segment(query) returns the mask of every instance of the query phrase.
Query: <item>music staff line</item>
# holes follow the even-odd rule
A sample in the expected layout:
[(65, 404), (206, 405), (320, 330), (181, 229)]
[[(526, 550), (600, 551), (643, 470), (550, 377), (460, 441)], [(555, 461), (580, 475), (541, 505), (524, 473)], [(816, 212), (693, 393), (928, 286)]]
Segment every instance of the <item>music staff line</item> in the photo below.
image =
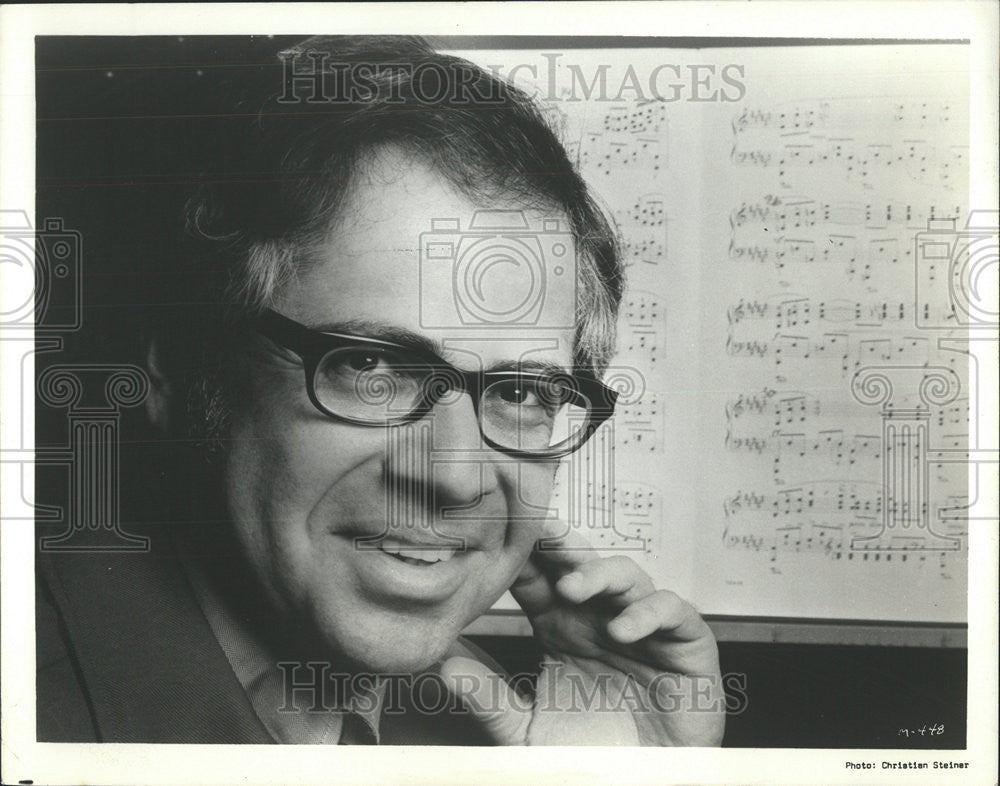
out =
[(884, 238), (862, 241), (853, 235), (829, 233), (821, 239), (777, 237), (745, 243), (743, 238), (731, 238), (726, 251), (727, 256), (731, 261), (774, 265), (776, 271), (780, 272), (790, 265), (801, 266), (803, 270), (814, 264), (843, 266), (846, 276), (867, 282), (880, 270), (896, 266), (901, 262), (912, 265), (913, 255), (912, 242), (897, 238)]
[[(856, 402), (849, 403), (834, 399), (824, 398), (798, 391), (778, 391), (768, 387), (757, 393), (742, 393), (726, 402), (725, 413), (728, 422), (759, 416), (772, 419), (775, 427), (796, 424), (803, 424), (819, 418), (842, 418), (857, 415)], [(969, 398), (961, 397), (947, 405), (931, 410), (930, 420), (940, 428), (962, 426), (967, 437), (970, 412)]]
[(951, 306), (932, 307), (930, 303), (917, 304), (900, 300), (893, 301), (881, 300), (866, 302), (846, 299), (818, 300), (796, 295), (780, 295), (765, 299), (741, 299), (728, 308), (726, 313), (728, 325), (733, 326), (752, 321), (770, 320), (775, 330), (779, 331), (786, 328), (807, 327), (817, 322), (841, 324), (847, 323), (857, 328), (878, 328), (900, 324), (913, 325), (933, 316), (944, 319), (950, 315), (954, 319), (954, 310)]
[(864, 548), (865, 537), (842, 526), (832, 527), (820, 523), (779, 528), (775, 531), (763, 534), (752, 532), (733, 532), (726, 528), (722, 537), (723, 546), (728, 550), (748, 551), (762, 555), (772, 564), (778, 564), (789, 554), (814, 554), (836, 561), (852, 562), (873, 567), (881, 564), (887, 567), (894, 563), (901, 568), (907, 564), (919, 567), (930, 566), (938, 571), (942, 579), (952, 579), (952, 560), (966, 558), (963, 541), (957, 539), (956, 547), (949, 549), (930, 547), (918, 537), (897, 536), (889, 547)]
[(778, 177), (784, 177), (790, 169), (821, 167), (838, 168), (847, 179), (857, 177), (865, 179), (877, 174), (887, 174), (901, 171), (912, 180), (918, 182), (933, 182), (948, 189), (968, 168), (968, 145), (951, 145), (944, 149), (923, 140), (905, 140), (900, 143), (857, 143), (853, 138), (830, 138), (792, 143), (785, 141), (775, 145), (743, 149), (735, 142), (730, 151), (730, 162), (735, 165), (777, 170)]
[[(737, 338), (731, 328), (725, 343), (725, 352), (731, 356), (753, 358), (773, 358), (776, 367), (795, 361), (820, 361), (839, 362), (842, 375), (871, 363), (885, 363), (895, 360), (913, 360), (925, 364), (929, 363), (931, 344), (928, 338), (920, 336), (906, 336), (890, 338), (857, 338), (846, 332), (827, 332), (815, 337), (804, 335), (776, 334), (771, 338)], [(947, 362), (954, 367), (956, 358), (949, 357)]]
[(922, 207), (888, 201), (879, 204), (854, 202), (824, 202), (801, 196), (780, 196), (768, 194), (759, 202), (744, 202), (729, 212), (730, 229), (751, 228), (759, 225), (779, 234), (791, 230), (804, 230), (830, 224), (865, 228), (871, 230), (885, 229), (895, 227), (917, 231), (925, 230), (929, 220), (957, 218), (964, 214), (959, 205), (942, 206), (934, 204)]
[(727, 450), (735, 452), (746, 452), (758, 455), (784, 453), (801, 459), (820, 458), (839, 464), (845, 461), (851, 466), (861, 459), (879, 460), (882, 455), (882, 440), (880, 435), (858, 433), (846, 437), (844, 429), (824, 429), (813, 434), (785, 432), (778, 430), (769, 435), (737, 435), (728, 430), (724, 438), (724, 444)]
[(859, 121), (880, 122), (894, 127), (921, 128), (932, 126), (947, 128), (966, 117), (966, 113), (959, 111), (953, 101), (929, 102), (920, 98), (894, 99), (887, 97), (883, 100), (847, 96), (818, 101), (792, 102), (771, 108), (746, 108), (734, 117), (731, 124), (733, 133), (737, 134), (756, 129), (775, 130), (782, 134), (799, 133), (816, 129), (839, 128), (858, 128)]

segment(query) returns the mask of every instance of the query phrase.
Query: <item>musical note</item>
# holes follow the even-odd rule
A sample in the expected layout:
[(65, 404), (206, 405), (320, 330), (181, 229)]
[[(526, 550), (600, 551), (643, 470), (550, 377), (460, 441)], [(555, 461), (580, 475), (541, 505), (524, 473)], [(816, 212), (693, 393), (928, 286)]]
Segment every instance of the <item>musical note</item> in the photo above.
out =
[[(619, 314), (618, 357), (643, 372), (648, 392), (615, 413), (613, 439), (604, 445), (616, 477), (606, 478), (597, 457), (581, 462), (579, 517), (603, 547), (655, 546), (672, 516), (706, 522), (685, 553), (699, 549), (695, 588), (738, 585), (770, 612), (793, 615), (817, 607), (848, 617), (861, 608), (886, 608), (884, 597), (920, 581), (918, 592), (962, 581), (964, 551), (944, 553), (931, 538), (884, 538), (885, 548), (872, 546), (886, 517), (926, 515), (951, 542), (963, 544), (970, 417), (969, 391), (934, 407), (920, 402), (918, 391), (895, 390), (895, 403), (926, 425), (927, 501), (897, 501), (883, 489), (883, 471), (896, 447), (884, 437), (881, 407), (860, 405), (851, 392), (855, 373), (872, 366), (947, 367), (968, 380), (968, 356), (942, 349), (939, 341), (964, 336), (967, 318), (952, 294), (962, 290), (949, 246), (937, 257), (913, 241), (928, 232), (928, 222), (955, 221), (951, 238), (960, 235), (969, 191), (968, 105), (958, 89), (945, 100), (921, 98), (930, 69), (921, 66), (921, 79), (899, 74), (869, 95), (843, 96), (851, 84), (769, 84), (763, 100), (699, 114), (689, 128), (683, 107), (662, 102), (561, 102), (576, 159), (616, 218), (628, 283)], [(681, 159), (688, 138), (705, 140), (699, 160)], [(717, 590), (712, 597), (723, 614), (731, 596)], [(939, 612), (915, 599), (912, 614)], [(850, 606), (839, 598), (862, 596), (867, 602)], [(868, 65), (882, 80), (886, 70), (872, 60)], [(872, 599), (869, 587), (890, 587)], [(834, 599), (830, 587), (849, 587)], [(714, 569), (702, 569), (702, 553)]]
[(654, 178), (663, 170), (667, 169), (667, 142), (664, 134), (623, 135), (600, 132), (587, 132), (579, 147), (578, 158), (580, 168), (585, 171), (592, 170), (599, 176), (623, 175), (634, 176), (637, 172), (648, 178)]
[(648, 134), (659, 134), (667, 128), (667, 105), (661, 101), (654, 101), (639, 104), (635, 106), (617, 106), (611, 108), (603, 120), (603, 127), (605, 131), (620, 133), (624, 132)]

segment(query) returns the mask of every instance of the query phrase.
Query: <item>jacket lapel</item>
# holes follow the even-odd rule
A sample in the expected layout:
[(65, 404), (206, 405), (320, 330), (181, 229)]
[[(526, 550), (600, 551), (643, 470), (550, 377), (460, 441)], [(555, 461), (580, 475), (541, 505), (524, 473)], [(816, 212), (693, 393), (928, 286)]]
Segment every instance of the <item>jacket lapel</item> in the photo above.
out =
[(260, 722), (209, 627), (166, 537), (159, 533), (149, 553), (48, 553), (39, 557), (39, 566), (60, 609), (91, 703), (102, 741), (156, 743), (269, 743), (273, 741)]

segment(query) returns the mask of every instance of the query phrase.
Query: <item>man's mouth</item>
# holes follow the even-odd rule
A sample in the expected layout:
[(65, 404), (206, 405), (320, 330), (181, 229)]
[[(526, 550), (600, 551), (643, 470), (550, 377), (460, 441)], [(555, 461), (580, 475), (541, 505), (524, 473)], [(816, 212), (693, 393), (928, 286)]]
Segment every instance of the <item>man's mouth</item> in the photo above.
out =
[(378, 547), (383, 552), (407, 564), (418, 566), (426, 566), (448, 561), (454, 556), (458, 549), (453, 547), (437, 547), (421, 545), (408, 544), (393, 538), (386, 537), (381, 540)]
[(348, 547), (361, 554), (352, 563), (361, 585), (361, 591), (379, 602), (430, 605), (444, 603), (455, 596), (484, 567), (471, 557), (484, 551), (478, 542), (470, 544), (465, 537), (441, 535), (437, 533), (400, 531), (389, 534), (383, 530), (382, 534), (347, 535)]

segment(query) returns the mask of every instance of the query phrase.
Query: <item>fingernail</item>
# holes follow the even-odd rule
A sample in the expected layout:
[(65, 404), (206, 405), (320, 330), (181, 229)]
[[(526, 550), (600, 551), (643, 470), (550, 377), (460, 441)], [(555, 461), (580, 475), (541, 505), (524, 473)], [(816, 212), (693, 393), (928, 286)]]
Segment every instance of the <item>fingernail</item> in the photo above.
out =
[(619, 618), (611, 621), (619, 635), (626, 636), (634, 635), (636, 628), (634, 622), (627, 618)]

